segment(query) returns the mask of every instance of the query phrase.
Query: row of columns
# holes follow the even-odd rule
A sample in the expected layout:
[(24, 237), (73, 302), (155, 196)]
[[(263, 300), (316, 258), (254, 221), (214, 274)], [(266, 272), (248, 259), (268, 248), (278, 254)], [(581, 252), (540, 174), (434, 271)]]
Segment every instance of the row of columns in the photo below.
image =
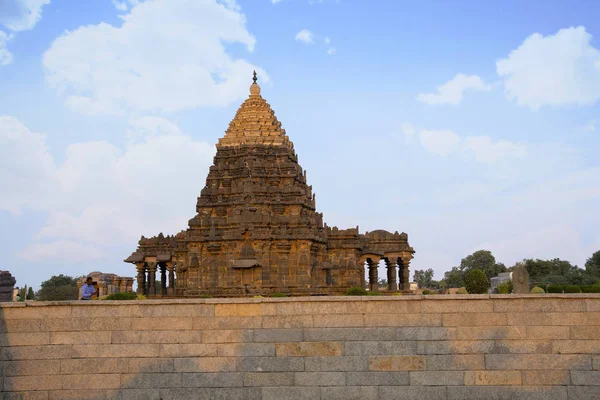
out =
[[(150, 296), (171, 296), (174, 294), (175, 284), (175, 262), (147, 262), (145, 263), (136, 263), (137, 273), (137, 293)], [(157, 292), (156, 281), (156, 274), (158, 268), (160, 271), (160, 280), (161, 284), (160, 289), (160, 293)]]
[[(389, 291), (406, 290), (410, 290), (409, 262), (403, 262), (402, 258), (397, 258), (396, 260), (388, 258), (384, 258), (385, 264), (386, 262), (388, 289)], [(369, 278), (368, 286), (370, 291), (379, 291), (378, 278), (378, 270), (379, 260), (375, 261), (371, 258), (367, 259)], [(396, 266), (398, 266), (398, 269), (399, 285), (397, 279)]]

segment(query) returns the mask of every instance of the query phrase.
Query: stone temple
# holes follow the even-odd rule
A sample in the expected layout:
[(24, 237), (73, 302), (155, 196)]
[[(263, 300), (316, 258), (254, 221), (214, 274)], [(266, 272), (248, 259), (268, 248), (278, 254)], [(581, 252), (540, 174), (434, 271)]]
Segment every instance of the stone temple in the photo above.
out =
[[(217, 152), (196, 206), (196, 214), (189, 222), (187, 229), (174, 236), (159, 235), (152, 238), (142, 237), (136, 251), (124, 261), (136, 264), (138, 292), (151, 296), (174, 296), (178, 297), (267, 295), (277, 292), (292, 295), (315, 295), (342, 294), (349, 288), (359, 286), (378, 291), (378, 265), (382, 259), (387, 267), (388, 291), (409, 290), (409, 264), (415, 252), (408, 242), (408, 234), (381, 230), (360, 234), (358, 228), (340, 229), (324, 224), (322, 214), (316, 211), (315, 196), (307, 182), (306, 173), (299, 164), (293, 145), (271, 107), (262, 96), (254, 74), (249, 97), (240, 107), (225, 133), (216, 146)], [(368, 282), (365, 282), (365, 268), (368, 268)], [(156, 272), (160, 273), (160, 282), (156, 281)]]

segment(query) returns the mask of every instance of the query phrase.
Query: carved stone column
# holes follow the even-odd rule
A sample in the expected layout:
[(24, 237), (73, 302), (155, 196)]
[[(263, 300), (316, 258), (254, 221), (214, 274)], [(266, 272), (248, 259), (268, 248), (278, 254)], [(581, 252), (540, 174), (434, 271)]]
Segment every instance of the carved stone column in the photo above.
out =
[(402, 283), (401, 288), (401, 290), (407, 291), (410, 290), (410, 283), (409, 266), (410, 260), (399, 260), (399, 264), (400, 268), (399, 269), (400, 279)]
[(398, 288), (396, 280), (396, 260), (393, 258), (386, 258), (385, 260), (387, 268), (387, 272), (388, 288), (389, 291), (396, 291), (399, 289)]
[(143, 295), (147, 294), (146, 293), (146, 278), (145, 269), (146, 271), (145, 263), (141, 262), (134, 264), (136, 265), (137, 273), (137, 293)]
[(156, 275), (157, 264), (154, 262), (150, 262), (152, 263), (148, 263), (148, 293), (146, 293), (150, 296), (155, 296), (156, 294), (156, 289), (155, 285)]
[(174, 288), (175, 279), (174, 266), (174, 262), (170, 261), (172, 262), (167, 262), (166, 265), (168, 272), (168, 284), (167, 295), (171, 296), (174, 295)]
[(367, 261), (369, 268), (369, 290), (372, 291), (377, 292), (378, 290), (378, 262), (374, 262), (370, 257)]
[(159, 265), (160, 269), (161, 279), (161, 286), (160, 295), (162, 296), (166, 296), (167, 294), (167, 271), (166, 264), (161, 262)]

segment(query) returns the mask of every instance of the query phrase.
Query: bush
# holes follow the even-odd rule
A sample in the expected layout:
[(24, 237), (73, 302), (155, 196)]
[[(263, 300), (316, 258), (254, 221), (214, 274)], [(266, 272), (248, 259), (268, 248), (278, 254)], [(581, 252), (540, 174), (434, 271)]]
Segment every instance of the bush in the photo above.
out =
[(433, 293), (429, 290), (427, 289), (426, 289), (424, 290), (423, 290), (422, 294), (425, 295), (429, 295)]
[(456, 294), (468, 294), (468, 291), (464, 288), (459, 288), (456, 292)]
[(270, 295), (270, 297), (288, 297), (288, 295), (284, 293), (279, 292), (275, 292)]
[(106, 300), (136, 300), (137, 298), (137, 293), (133, 292), (121, 292), (117, 293), (113, 293), (101, 299)]
[(381, 296), (384, 294), (377, 291), (367, 291), (367, 296)]
[(583, 293), (600, 293), (600, 284), (593, 284), (589, 285), (585, 285), (580, 287)]
[(543, 294), (546, 292), (540, 287), (536, 286), (532, 288), (530, 293), (533, 294)]
[(512, 289), (511, 286), (513, 286), (508, 283), (512, 281), (507, 281), (509, 282), (504, 282), (498, 285), (497, 289), (499, 294), (508, 294), (512, 293)]
[(363, 296), (368, 295), (369, 292), (365, 289), (361, 287), (351, 287), (353, 288), (349, 288), (346, 292), (345, 295), (350, 296)]
[(466, 274), (464, 279), (465, 281), (465, 288), (469, 294), (482, 294), (487, 293), (489, 286), (489, 282), (485, 272), (479, 269), (473, 269)]
[(547, 288), (547, 293), (563, 293), (564, 287), (563, 285), (557, 284), (550, 284)]
[(147, 297), (146, 296), (142, 294), (139, 294), (136, 296), (136, 300), (147, 300)]
[(402, 292), (395, 292), (391, 294), (394, 296), (401, 296), (403, 295)]
[(566, 285), (564, 288), (564, 293), (582, 293), (582, 291), (579, 286), (575, 285)]

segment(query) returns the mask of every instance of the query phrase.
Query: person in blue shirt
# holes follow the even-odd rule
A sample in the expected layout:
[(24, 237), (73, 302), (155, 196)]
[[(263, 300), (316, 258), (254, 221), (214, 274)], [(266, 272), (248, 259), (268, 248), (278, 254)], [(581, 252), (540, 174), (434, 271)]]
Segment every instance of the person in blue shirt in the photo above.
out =
[(91, 300), (92, 295), (96, 294), (96, 289), (92, 282), (92, 278), (88, 277), (85, 284), (82, 287), (82, 296), (81, 300)]

